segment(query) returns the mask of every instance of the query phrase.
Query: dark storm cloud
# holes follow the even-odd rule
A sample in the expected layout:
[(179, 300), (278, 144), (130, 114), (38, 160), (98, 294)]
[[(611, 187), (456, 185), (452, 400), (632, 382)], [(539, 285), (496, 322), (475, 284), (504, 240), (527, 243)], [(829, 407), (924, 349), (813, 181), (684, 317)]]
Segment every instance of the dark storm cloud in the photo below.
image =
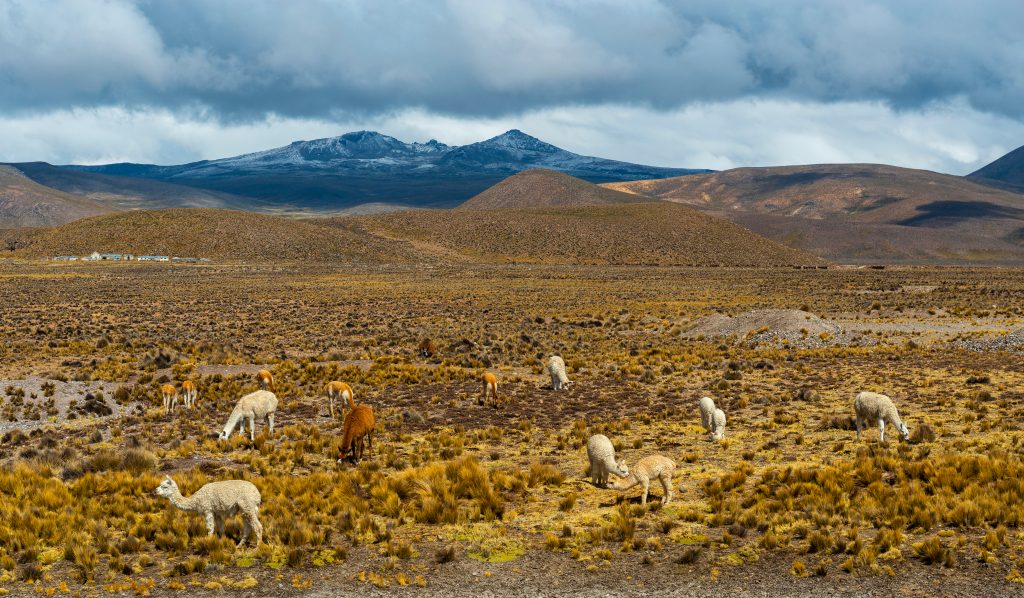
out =
[(133, 3), (115, 0), (73, 1), (9, 0), (0, 4), (0, 108), (11, 114), (69, 108), (111, 106), (162, 108), (230, 121), (256, 120), (270, 113), (293, 117), (340, 118), (414, 108), (451, 115), (492, 117), (555, 106), (619, 103), (669, 109), (690, 104), (755, 97), (814, 102), (880, 100), (900, 109), (919, 107), (933, 101), (964, 97), (974, 108), (1019, 118), (1024, 115), (1024, 44), (1019, 25), (1024, 22), (1024, 1), (971, 2), (941, 0), (892, 2), (818, 1), (542, 2), (477, 1), (425, 2), (218, 1), (182, 0)]

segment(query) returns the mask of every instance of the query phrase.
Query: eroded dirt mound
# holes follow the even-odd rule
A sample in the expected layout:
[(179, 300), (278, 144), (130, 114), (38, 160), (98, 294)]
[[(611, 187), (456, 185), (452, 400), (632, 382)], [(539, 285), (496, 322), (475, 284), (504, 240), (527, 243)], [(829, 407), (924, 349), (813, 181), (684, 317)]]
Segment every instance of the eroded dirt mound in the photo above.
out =
[(1000, 336), (965, 340), (958, 343), (960, 347), (974, 351), (1024, 351), (1024, 327)]
[(767, 309), (749, 311), (733, 316), (717, 313), (701, 318), (682, 332), (685, 338), (727, 338), (734, 337), (741, 341), (756, 343), (780, 343), (785, 342), (796, 346), (809, 347), (851, 343), (852, 337), (836, 323), (802, 310)]

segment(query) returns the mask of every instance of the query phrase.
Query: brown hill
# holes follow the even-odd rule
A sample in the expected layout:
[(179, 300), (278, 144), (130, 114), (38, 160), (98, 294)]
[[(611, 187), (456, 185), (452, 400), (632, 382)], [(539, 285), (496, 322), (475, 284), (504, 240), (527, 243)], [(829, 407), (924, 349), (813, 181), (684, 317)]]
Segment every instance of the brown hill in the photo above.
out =
[[(606, 184), (610, 188), (690, 205), (726, 217), (791, 246), (808, 249), (840, 261), (862, 259), (865, 252), (851, 250), (851, 228), (845, 225), (854, 223), (864, 245), (882, 241), (869, 251), (879, 261), (1001, 261), (1017, 259), (1024, 234), (1024, 195), (978, 183), (967, 178), (883, 165), (845, 164), (740, 169), (668, 179)], [(792, 242), (795, 237), (815, 237), (810, 246)], [(763, 223), (752, 215), (771, 215)]]
[(594, 264), (736, 266), (819, 265), (827, 263), (809, 254), (771, 241), (735, 224), (680, 205), (664, 202), (607, 205), (488, 210), (410, 211), (349, 218), (328, 219), (332, 224), (389, 238), (405, 240), (421, 251), (467, 260)]
[(1024, 190), (1024, 146), (1021, 146), (967, 176), (980, 182), (995, 182), (999, 184), (1013, 185)]
[(261, 214), (206, 208), (181, 208), (177, 209), (133, 211), (79, 220), (59, 227), (35, 231), (26, 241), (28, 245), (14, 254), (36, 258), (60, 255), (84, 255), (93, 251), (211, 258), (223, 260), (341, 261), (363, 263), (400, 262), (413, 260), (414, 255), (400, 244), (345, 229)]
[(548, 207), (583, 205), (595, 205), (651, 201), (647, 199), (639, 199), (635, 195), (605, 188), (557, 171), (536, 168), (523, 171), (507, 178), (461, 204), (457, 209), (473, 210), (515, 208)]
[(12, 167), (0, 166), (0, 228), (41, 227), (58, 225), (82, 218), (115, 211), (115, 209), (101, 202), (53, 189), (34, 182)]

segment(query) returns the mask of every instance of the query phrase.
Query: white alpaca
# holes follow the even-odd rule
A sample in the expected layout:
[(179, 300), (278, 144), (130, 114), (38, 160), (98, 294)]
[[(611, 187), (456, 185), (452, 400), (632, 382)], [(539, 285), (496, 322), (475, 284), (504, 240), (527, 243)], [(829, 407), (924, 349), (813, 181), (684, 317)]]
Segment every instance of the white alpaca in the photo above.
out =
[(564, 360), (560, 356), (554, 355), (550, 357), (548, 364), (548, 370), (550, 374), (552, 382), (552, 388), (557, 391), (558, 390), (568, 389), (572, 382), (568, 378), (566, 372), (566, 368)]
[(661, 501), (663, 505), (670, 503), (672, 480), (676, 465), (670, 458), (659, 455), (653, 455), (644, 458), (639, 461), (627, 477), (621, 482), (612, 483), (612, 488), (619, 490), (626, 490), (639, 484), (643, 486), (642, 504), (646, 505), (651, 481), (655, 479), (660, 480), (664, 493)]
[(269, 428), (269, 432), (273, 435), (275, 413), (277, 408), (278, 400), (274, 393), (263, 390), (259, 390), (244, 396), (238, 401), (220, 435), (220, 440), (226, 440), (238, 425), (240, 434), (244, 434), (246, 419), (250, 425), (250, 440), (254, 442), (256, 419), (265, 420)]
[(893, 402), (890, 397), (877, 393), (864, 391), (857, 394), (854, 403), (854, 407), (856, 419), (857, 436), (859, 440), (863, 421), (865, 426), (872, 421), (877, 421), (880, 429), (880, 443), (885, 441), (885, 426), (887, 422), (897, 429), (905, 441), (909, 439), (910, 434), (907, 427), (902, 421)]
[(713, 428), (714, 421), (714, 414), (716, 407), (712, 398), (705, 396), (700, 399), (699, 404), (699, 411), (701, 422), (701, 424), (707, 432), (711, 433)]
[(605, 487), (608, 483), (608, 477), (610, 473), (625, 479), (629, 474), (628, 467), (616, 463), (614, 448), (610, 440), (604, 435), (598, 434), (590, 437), (587, 444), (587, 452), (590, 464), (590, 472), (592, 481), (595, 485)]
[(224, 535), (224, 518), (240, 513), (243, 520), (243, 532), (238, 546), (245, 544), (251, 533), (255, 534), (257, 546), (262, 540), (263, 528), (258, 518), (261, 495), (256, 486), (246, 480), (231, 480), (207, 483), (189, 497), (183, 497), (174, 481), (168, 475), (155, 491), (156, 495), (168, 498), (170, 502), (183, 511), (198, 513), (204, 516), (209, 535)]
[(726, 417), (724, 413), (721, 409), (715, 408), (712, 420), (712, 426), (710, 431), (712, 440), (716, 441), (721, 440), (725, 437), (726, 423)]

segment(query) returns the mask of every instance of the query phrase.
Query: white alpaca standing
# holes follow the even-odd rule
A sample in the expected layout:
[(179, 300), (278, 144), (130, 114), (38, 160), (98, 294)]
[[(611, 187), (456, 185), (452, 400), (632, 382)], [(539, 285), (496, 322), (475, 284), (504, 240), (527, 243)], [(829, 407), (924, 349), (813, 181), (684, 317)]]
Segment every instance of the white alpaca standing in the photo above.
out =
[(222, 431), (218, 437), (222, 440), (226, 440), (238, 425), (239, 432), (244, 434), (246, 419), (250, 425), (250, 440), (254, 442), (256, 419), (265, 420), (269, 428), (269, 433), (273, 435), (275, 413), (277, 408), (278, 400), (275, 394), (269, 391), (259, 390), (244, 396), (238, 401)]
[(590, 437), (587, 444), (587, 452), (590, 464), (590, 472), (592, 481), (595, 485), (605, 487), (608, 483), (608, 477), (610, 473), (625, 479), (629, 474), (628, 466), (616, 464), (614, 448), (610, 440), (605, 435), (597, 434)]
[(712, 398), (705, 396), (700, 399), (699, 404), (699, 411), (701, 422), (701, 424), (708, 433), (712, 432), (714, 420), (714, 414), (716, 407)]
[(183, 511), (198, 513), (204, 516), (209, 535), (224, 535), (224, 519), (240, 512), (243, 520), (243, 532), (238, 546), (245, 544), (251, 533), (255, 533), (256, 546), (262, 541), (263, 528), (258, 517), (261, 495), (255, 485), (245, 480), (231, 480), (207, 483), (189, 497), (183, 497), (174, 481), (168, 475), (155, 491), (156, 495), (168, 498), (170, 502)]
[(726, 427), (726, 417), (724, 413), (721, 409), (716, 408), (714, 411), (710, 433), (711, 433), (712, 440), (717, 441), (724, 439)]
[(908, 428), (902, 421), (893, 402), (890, 397), (877, 393), (864, 391), (857, 394), (854, 403), (854, 407), (856, 419), (857, 436), (859, 440), (863, 421), (865, 425), (872, 421), (877, 421), (880, 429), (880, 443), (885, 441), (885, 426), (887, 422), (897, 429), (905, 441), (909, 440), (910, 434)]
[(643, 486), (642, 504), (646, 505), (651, 481), (655, 479), (660, 480), (664, 493), (662, 499), (662, 505), (668, 504), (671, 499), (671, 493), (672, 479), (676, 465), (671, 459), (660, 455), (653, 455), (641, 459), (623, 481), (611, 484), (613, 489), (620, 490), (626, 490), (639, 484)]
[(572, 383), (568, 378), (566, 372), (566, 368), (564, 360), (559, 355), (554, 355), (550, 357), (548, 364), (548, 370), (550, 374), (552, 382), (552, 388), (557, 391), (565, 389), (567, 390)]

